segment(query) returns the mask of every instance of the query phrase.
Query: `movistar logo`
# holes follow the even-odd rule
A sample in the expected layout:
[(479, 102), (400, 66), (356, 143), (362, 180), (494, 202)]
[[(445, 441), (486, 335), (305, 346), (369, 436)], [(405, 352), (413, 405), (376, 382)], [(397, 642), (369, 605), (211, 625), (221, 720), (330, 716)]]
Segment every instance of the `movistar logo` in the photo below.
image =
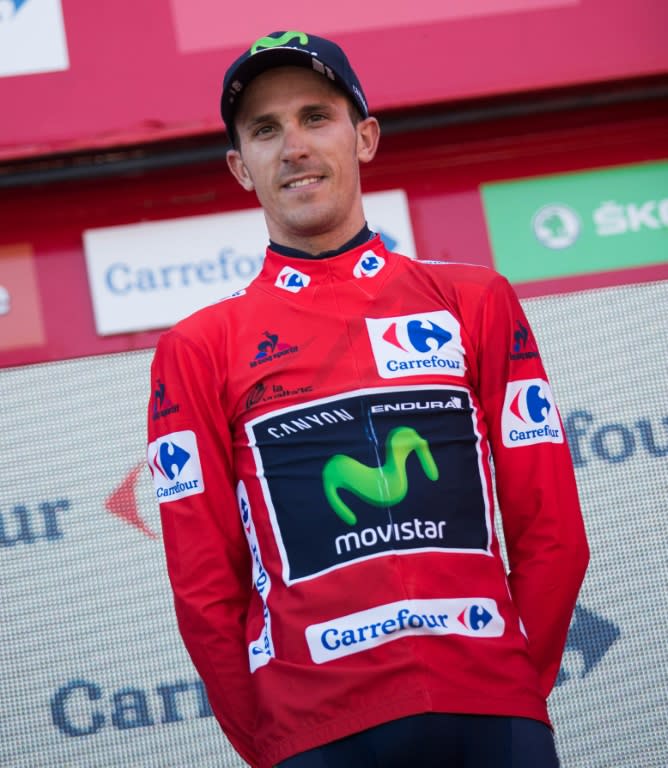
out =
[(289, 31), (282, 34), (280, 37), (276, 38), (269, 36), (265, 36), (257, 40), (250, 48), (250, 55), (255, 55), (259, 50), (285, 46), (294, 39), (298, 40), (300, 45), (305, 46), (309, 41), (308, 35), (302, 32), (294, 31)]
[(408, 480), (406, 470), (406, 462), (410, 453), (415, 452), (426, 476), (434, 482), (438, 479), (439, 473), (428, 444), (415, 430), (409, 427), (396, 427), (389, 432), (385, 443), (386, 461), (382, 467), (369, 467), (346, 455), (338, 454), (329, 459), (323, 470), (323, 484), (326, 497), (331, 507), (344, 522), (351, 526), (357, 524), (357, 517), (339, 496), (339, 490), (343, 489), (351, 492), (364, 501), (375, 506), (387, 506), (399, 504), (405, 497), (408, 489)]

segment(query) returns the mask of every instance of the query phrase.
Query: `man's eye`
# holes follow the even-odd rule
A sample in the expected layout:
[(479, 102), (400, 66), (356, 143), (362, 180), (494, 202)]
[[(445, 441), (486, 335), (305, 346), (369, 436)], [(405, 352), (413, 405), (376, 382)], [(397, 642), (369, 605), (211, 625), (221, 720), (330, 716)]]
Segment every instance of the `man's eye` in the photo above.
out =
[(326, 115), (319, 113), (315, 113), (310, 115), (309, 114), (308, 120), (311, 122), (319, 122), (325, 120), (326, 120)]
[(273, 132), (273, 126), (269, 125), (264, 125), (256, 128), (254, 132), (254, 136), (258, 136), (257, 137), (269, 135)]

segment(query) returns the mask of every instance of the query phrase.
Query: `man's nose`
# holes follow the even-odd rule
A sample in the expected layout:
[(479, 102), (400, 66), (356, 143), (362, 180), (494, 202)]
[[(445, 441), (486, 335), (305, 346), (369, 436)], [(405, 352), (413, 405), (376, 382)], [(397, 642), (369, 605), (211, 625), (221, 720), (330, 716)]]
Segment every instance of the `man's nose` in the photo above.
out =
[(308, 145), (304, 130), (298, 125), (290, 124), (284, 127), (282, 151), (282, 159), (287, 162), (291, 162), (307, 156), (309, 152)]

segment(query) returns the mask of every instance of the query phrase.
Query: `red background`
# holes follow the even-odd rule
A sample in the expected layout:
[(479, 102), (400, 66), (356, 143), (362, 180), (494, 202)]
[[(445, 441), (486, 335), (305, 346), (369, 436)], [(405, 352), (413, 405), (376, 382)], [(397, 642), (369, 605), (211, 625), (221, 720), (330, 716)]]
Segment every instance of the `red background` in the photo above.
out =
[[(0, 78), (0, 102), (4, 109), (0, 125), (0, 160), (86, 148), (119, 145), (222, 130), (217, 107), (224, 68), (244, 49), (235, 38), (240, 32), (229, 19), (230, 13), (244, 14), (237, 6), (193, 0), (187, 12), (185, 2), (158, 0), (95, 2), (88, 0), (62, 0), (70, 63), (67, 71)], [(663, 0), (581, 0), (572, 5), (438, 20), (417, 25), (409, 19), (417, 11), (412, 4), (403, 5), (406, 21), (400, 26), (384, 26), (383, 16), (370, 4), (368, 13), (378, 17), (376, 28), (358, 28), (356, 16), (345, 15), (345, 4), (318, 5), (322, 26), (306, 31), (334, 36), (346, 49), (363, 83), (373, 112), (493, 95), (651, 75), (668, 71), (668, 4)], [(196, 25), (217, 29), (220, 47), (182, 53), (175, 21), (180, 18)], [(277, 13), (275, 0), (255, 0), (251, 20), (270, 19)], [(279, 5), (287, 29), (299, 29), (299, 1)], [(437, 14), (440, 2), (418, 0), (418, 8)], [(489, 0), (469, 0), (470, 11), (486, 12)], [(254, 36), (273, 31), (263, 26)]]

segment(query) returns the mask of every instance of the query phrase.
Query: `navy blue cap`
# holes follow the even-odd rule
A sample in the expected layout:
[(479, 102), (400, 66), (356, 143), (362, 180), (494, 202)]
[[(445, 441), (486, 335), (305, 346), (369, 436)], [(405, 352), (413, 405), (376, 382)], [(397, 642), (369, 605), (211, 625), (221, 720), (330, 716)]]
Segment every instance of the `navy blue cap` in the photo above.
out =
[(337, 44), (324, 38), (297, 31), (279, 31), (260, 38), (253, 45), (231, 64), (225, 74), (221, 99), (221, 114), (227, 128), (228, 135), (232, 135), (234, 116), (245, 87), (257, 76), (268, 69), (283, 66), (297, 66), (309, 69), (325, 76), (348, 96), (364, 118), (368, 117), (368, 107), (361, 85), (344, 52)]

